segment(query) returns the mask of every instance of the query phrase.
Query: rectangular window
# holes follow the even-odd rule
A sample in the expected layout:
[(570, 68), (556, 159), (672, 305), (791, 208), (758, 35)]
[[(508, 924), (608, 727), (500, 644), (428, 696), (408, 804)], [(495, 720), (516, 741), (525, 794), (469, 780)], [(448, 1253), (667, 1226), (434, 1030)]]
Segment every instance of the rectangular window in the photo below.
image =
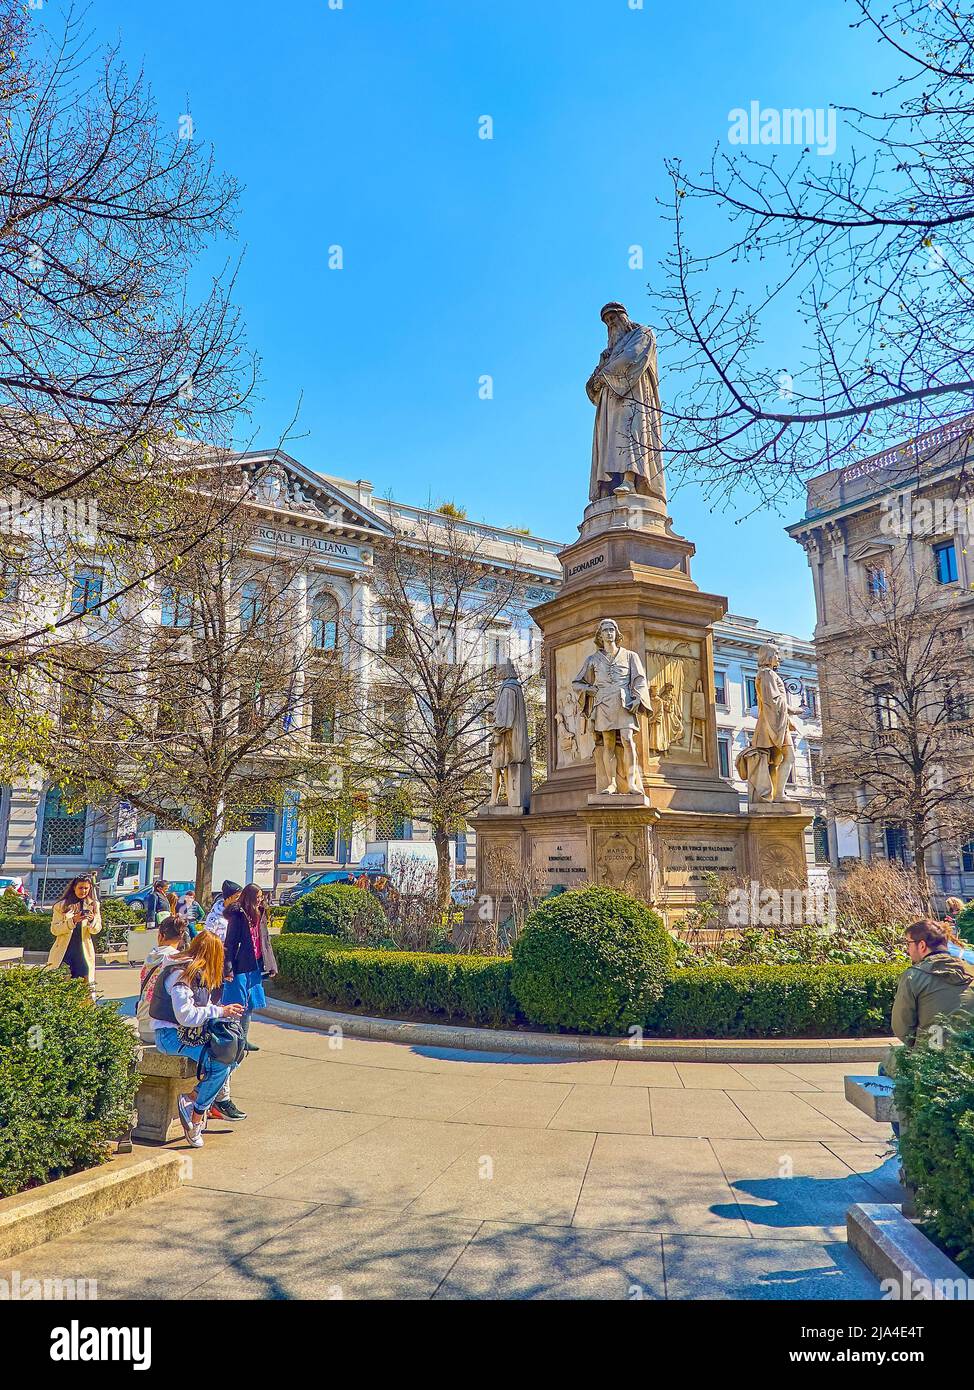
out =
[(906, 862), (907, 837), (903, 825), (889, 825), (884, 828), (884, 846), (887, 859), (902, 863)]
[(101, 571), (89, 568), (76, 570), (72, 584), (70, 612), (74, 615), (81, 615), (98, 610), (101, 603), (103, 587), (103, 575)]
[(333, 859), (336, 853), (337, 838), (336, 827), (332, 826), (317, 826), (312, 829), (311, 836), (311, 852), (313, 858)]
[(63, 801), (60, 791), (56, 788), (50, 788), (45, 797), (40, 849), (41, 856), (79, 856), (84, 853), (85, 841), (86, 811), (85, 807), (69, 812)]
[(935, 574), (938, 584), (944, 584), (955, 582), (958, 576), (956, 552), (954, 544), (951, 540), (933, 547)]
[(510, 632), (494, 630), (487, 632), (485, 639), (485, 662), (488, 667), (497, 667), (510, 656)]
[(895, 702), (892, 691), (892, 687), (884, 686), (876, 689), (874, 696), (874, 709), (877, 728), (881, 730), (894, 730), (897, 726), (897, 715)]
[(726, 672), (715, 670), (714, 675), (715, 703), (720, 706), (727, 707), (727, 691)]
[(259, 587), (254, 583), (248, 583), (243, 587), (240, 604), (240, 625), (242, 632), (246, 633), (256, 628), (260, 625), (262, 618), (261, 600)]
[(8, 555), (0, 559), (0, 603), (13, 604), (19, 599), (20, 578), (20, 566), (14, 558)]
[(241, 829), (252, 831), (273, 831), (275, 827), (276, 812), (274, 806), (251, 809), (244, 814)]
[(171, 586), (166, 586), (161, 590), (160, 607), (160, 618), (162, 626), (176, 628), (188, 628), (192, 621), (193, 602), (191, 594), (177, 590)]
[(867, 591), (869, 596), (873, 598), (881, 598), (886, 594), (888, 585), (885, 568), (878, 566), (867, 566)]
[(310, 737), (316, 742), (333, 743), (335, 738), (335, 701), (329, 694), (321, 693), (313, 693), (311, 699), (311, 718)]
[(756, 708), (758, 702), (757, 697), (757, 691), (756, 678), (752, 676), (746, 676), (744, 680), (745, 692), (745, 708), (748, 709)]
[(968, 720), (968, 700), (966, 694), (954, 691), (946, 693), (945, 700), (945, 710), (947, 718), (950, 722), (962, 722)]
[(806, 687), (805, 696), (806, 709), (809, 718), (814, 719), (818, 717), (818, 690), (814, 687)]
[(969, 841), (961, 847), (961, 860), (962, 872), (966, 874), (974, 874), (974, 841)]
[(717, 745), (718, 757), (718, 768), (720, 777), (731, 778), (730, 751), (730, 737), (727, 735), (718, 735)]
[(815, 863), (821, 864), (830, 862), (828, 830), (828, 824), (824, 817), (819, 816), (814, 819), (812, 826)]
[(810, 748), (809, 753), (810, 779), (812, 784), (816, 786), (821, 786), (823, 782), (822, 763), (822, 759), (821, 750), (817, 748)]

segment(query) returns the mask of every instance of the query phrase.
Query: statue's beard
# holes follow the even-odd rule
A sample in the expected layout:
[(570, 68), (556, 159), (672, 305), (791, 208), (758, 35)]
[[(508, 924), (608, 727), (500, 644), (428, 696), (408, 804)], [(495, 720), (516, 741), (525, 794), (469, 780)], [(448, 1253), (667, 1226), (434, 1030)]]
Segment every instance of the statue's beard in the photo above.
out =
[(608, 327), (608, 345), (611, 347), (623, 337), (630, 332), (633, 326), (632, 322), (626, 317), (621, 320), (621, 322)]

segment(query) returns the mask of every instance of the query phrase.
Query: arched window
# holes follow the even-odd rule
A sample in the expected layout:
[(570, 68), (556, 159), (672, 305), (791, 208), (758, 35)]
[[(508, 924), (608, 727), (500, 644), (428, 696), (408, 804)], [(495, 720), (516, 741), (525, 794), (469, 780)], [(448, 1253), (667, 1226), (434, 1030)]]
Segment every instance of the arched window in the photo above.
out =
[(338, 626), (339, 606), (334, 596), (326, 592), (320, 592), (313, 598), (311, 611), (312, 621), (312, 641), (315, 648), (324, 651), (333, 651), (337, 649), (338, 641)]

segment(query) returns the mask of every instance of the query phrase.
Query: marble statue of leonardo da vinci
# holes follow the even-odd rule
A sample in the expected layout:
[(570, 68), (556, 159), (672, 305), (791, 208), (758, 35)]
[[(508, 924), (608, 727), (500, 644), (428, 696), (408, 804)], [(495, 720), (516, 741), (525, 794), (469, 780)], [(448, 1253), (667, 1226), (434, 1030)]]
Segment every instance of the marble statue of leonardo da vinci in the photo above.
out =
[(610, 496), (618, 487), (626, 487), (640, 495), (665, 499), (656, 341), (652, 328), (631, 321), (623, 305), (611, 301), (602, 308), (600, 315), (607, 328), (608, 343), (586, 385), (587, 394), (596, 407), (589, 495), (591, 501)]

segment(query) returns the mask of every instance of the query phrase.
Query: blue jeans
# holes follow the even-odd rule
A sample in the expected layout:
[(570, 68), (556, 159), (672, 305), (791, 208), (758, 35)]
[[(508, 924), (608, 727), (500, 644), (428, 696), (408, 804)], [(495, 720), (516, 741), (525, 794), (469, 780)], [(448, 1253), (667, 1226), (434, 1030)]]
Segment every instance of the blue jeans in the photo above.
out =
[(194, 1107), (198, 1113), (205, 1114), (227, 1085), (229, 1076), (233, 1068), (229, 1065), (214, 1062), (210, 1051), (202, 1047), (181, 1044), (176, 1028), (163, 1028), (155, 1031), (155, 1044), (159, 1051), (166, 1054), (186, 1056), (197, 1062), (203, 1057), (204, 1076), (195, 1089)]

